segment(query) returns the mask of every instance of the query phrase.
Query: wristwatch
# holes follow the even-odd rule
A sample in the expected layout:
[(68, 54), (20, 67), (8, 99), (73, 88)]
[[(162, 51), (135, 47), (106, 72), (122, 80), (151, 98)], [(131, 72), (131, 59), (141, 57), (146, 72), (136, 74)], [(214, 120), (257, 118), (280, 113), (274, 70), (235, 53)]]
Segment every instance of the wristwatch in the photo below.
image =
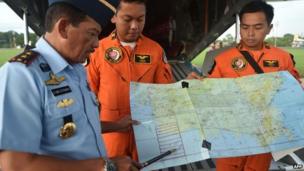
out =
[(111, 160), (109, 159), (104, 159), (105, 163), (104, 167), (104, 171), (118, 171), (116, 164)]

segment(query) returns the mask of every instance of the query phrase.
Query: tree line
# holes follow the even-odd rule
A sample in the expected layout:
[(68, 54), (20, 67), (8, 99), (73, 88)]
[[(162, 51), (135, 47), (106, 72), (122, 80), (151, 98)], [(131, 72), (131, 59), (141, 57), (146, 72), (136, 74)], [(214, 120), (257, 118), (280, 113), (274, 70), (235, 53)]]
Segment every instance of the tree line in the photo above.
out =
[[(282, 36), (284, 37), (268, 37), (265, 41), (272, 45), (279, 47), (291, 47), (294, 39), (294, 35), (289, 33), (286, 34)], [(221, 41), (222, 41), (224, 45), (232, 45), (234, 43), (235, 39), (231, 34), (227, 34)]]
[[(16, 47), (23, 48), (24, 46), (24, 34), (22, 33), (18, 33), (14, 31), (9, 31), (7, 32), (0, 32), (0, 48), (18, 48)], [(289, 33), (284, 35), (282, 36), (284, 37), (269, 37), (265, 40), (270, 44), (273, 45), (280, 47), (291, 47), (294, 39), (294, 35)], [(235, 39), (234, 38), (231, 34), (228, 34), (221, 40), (224, 45), (229, 45), (233, 44)], [(29, 33), (29, 39), (30, 45), (35, 45), (36, 41), (38, 40), (38, 36), (37, 35), (33, 33)]]
[[(0, 48), (23, 48), (24, 46), (24, 33), (18, 33), (14, 31), (10, 31), (6, 32), (0, 32)], [(38, 39), (37, 35), (33, 33), (29, 33), (29, 41), (30, 45), (35, 45), (35, 44)]]

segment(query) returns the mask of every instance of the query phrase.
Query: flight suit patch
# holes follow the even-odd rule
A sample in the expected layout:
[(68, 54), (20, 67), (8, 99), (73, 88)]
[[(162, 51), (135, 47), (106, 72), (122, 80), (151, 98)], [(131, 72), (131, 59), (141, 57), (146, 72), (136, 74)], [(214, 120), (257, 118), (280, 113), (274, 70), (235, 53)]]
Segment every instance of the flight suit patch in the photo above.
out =
[(263, 66), (266, 67), (279, 67), (279, 61), (275, 60), (263, 60)]
[(113, 63), (117, 63), (121, 61), (122, 57), (122, 52), (120, 48), (116, 47), (110, 47), (112, 48), (108, 48), (105, 53), (105, 59), (110, 62)]
[(51, 90), (54, 96), (58, 96), (64, 94), (72, 92), (71, 88), (69, 86), (66, 86), (62, 87), (54, 89)]
[(135, 61), (136, 63), (151, 64), (151, 56), (149, 55), (145, 55), (135, 54)]
[(243, 58), (241, 57), (236, 57), (232, 59), (231, 64), (232, 68), (236, 71), (240, 71), (245, 69), (247, 65), (247, 61)]

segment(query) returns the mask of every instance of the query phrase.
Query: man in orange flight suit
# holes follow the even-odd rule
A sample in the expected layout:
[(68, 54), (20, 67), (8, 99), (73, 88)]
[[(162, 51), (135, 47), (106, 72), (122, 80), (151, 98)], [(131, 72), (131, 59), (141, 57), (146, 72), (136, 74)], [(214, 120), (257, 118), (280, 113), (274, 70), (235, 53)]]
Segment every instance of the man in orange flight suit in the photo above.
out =
[[(299, 75), (295, 68), (292, 56), (288, 53), (282, 50), (265, 44), (264, 41), (265, 37), (270, 31), (272, 27), (271, 22), (273, 18), (273, 7), (262, 1), (254, 1), (244, 6), (240, 13), (240, 25), (241, 43), (236, 48), (232, 48), (222, 53), (215, 58), (215, 64), (209, 73), (211, 78), (232, 78), (255, 74), (255, 71), (242, 54), (240, 50), (248, 52), (264, 72), (272, 72), (285, 70), (290, 72), (295, 78), (299, 80)], [(216, 159), (216, 171), (268, 171), (271, 160), (271, 153), (264, 153), (266, 154), (261, 154), (249, 156)]]
[[(146, 4), (145, 0), (121, 0), (116, 12), (111, 21), (116, 25), (116, 29), (111, 35), (100, 41), (99, 46), (90, 58), (90, 63), (87, 68), (89, 83), (92, 89), (98, 96), (98, 98), (101, 103), (101, 120), (106, 121), (117, 121), (125, 117), (130, 118), (130, 100), (129, 95), (130, 81), (149, 83), (172, 83), (173, 79), (170, 67), (166, 59), (163, 49), (157, 43), (141, 34), (145, 23), (146, 8)], [(127, 155), (136, 160), (138, 159), (133, 131), (123, 131), (125, 132), (103, 134), (104, 139), (107, 151), (109, 157)]]

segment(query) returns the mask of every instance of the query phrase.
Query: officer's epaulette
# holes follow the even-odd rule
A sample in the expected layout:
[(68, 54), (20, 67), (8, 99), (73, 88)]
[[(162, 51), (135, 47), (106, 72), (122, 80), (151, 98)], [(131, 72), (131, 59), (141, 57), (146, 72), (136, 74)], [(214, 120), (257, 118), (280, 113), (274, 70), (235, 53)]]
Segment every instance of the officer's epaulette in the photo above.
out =
[(27, 66), (31, 64), (34, 59), (36, 59), (36, 57), (40, 54), (36, 52), (31, 50), (25, 50), (25, 51), (18, 55), (10, 59), (9, 62), (20, 62), (27, 65)]

